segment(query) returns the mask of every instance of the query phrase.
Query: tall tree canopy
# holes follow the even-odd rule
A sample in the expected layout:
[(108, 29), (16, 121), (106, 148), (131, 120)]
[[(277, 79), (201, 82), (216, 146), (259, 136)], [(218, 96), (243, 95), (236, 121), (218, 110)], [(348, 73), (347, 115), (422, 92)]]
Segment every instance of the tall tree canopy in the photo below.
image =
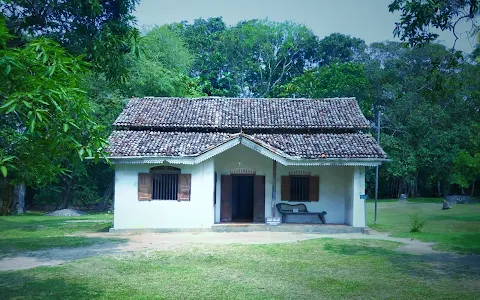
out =
[(3, 19), (0, 19), (0, 85), (0, 125), (2, 129), (0, 135), (0, 169), (5, 177), (9, 177), (11, 182), (37, 186), (54, 181), (57, 175), (68, 172), (65, 160), (79, 160), (86, 156), (98, 158), (104, 155), (103, 149), (106, 145), (106, 140), (100, 133), (101, 129), (91, 117), (92, 106), (84, 90), (85, 79), (88, 69), (81, 57), (71, 55), (52, 40), (41, 38), (32, 40), (22, 47), (10, 48), (7, 45), (10, 38)]
[(269, 95), (274, 88), (303, 73), (306, 68), (314, 63), (317, 46), (317, 37), (305, 26), (289, 22), (278, 23), (261, 20), (250, 20), (252, 21), (241, 22), (226, 33), (224, 39), (222, 50), (226, 53), (228, 59), (227, 63), (232, 74), (243, 95), (265, 97)]
[(228, 96), (252, 96), (263, 97), (268, 96), (275, 87), (286, 82), (290, 79), (301, 74), (306, 69), (315, 63), (318, 43), (316, 36), (305, 26), (289, 22), (278, 23), (265, 20), (253, 20), (241, 22), (231, 28), (227, 27), (221, 18), (212, 18), (207, 20), (199, 19), (190, 25), (186, 22), (171, 25), (172, 29), (177, 32), (186, 42), (188, 48), (196, 55), (194, 64), (191, 74), (199, 77), (204, 92), (209, 95)]
[(334, 33), (320, 40), (318, 48), (318, 54), (317, 54), (319, 63), (323, 65), (327, 65), (336, 62), (343, 62), (341, 63), (356, 61), (360, 61), (366, 58), (366, 52), (367, 47), (364, 41), (358, 38), (354, 38), (340, 33)]
[(470, 22), (472, 26), (472, 34), (478, 33), (478, 25), (476, 19), (479, 13), (480, 4), (478, 0), (394, 0), (389, 6), (390, 12), (400, 11), (401, 15), (401, 19), (396, 24), (394, 35), (400, 38), (403, 42), (407, 42), (411, 46), (418, 46), (436, 40), (439, 35), (431, 30), (433, 28), (438, 29), (443, 31), (447, 30), (452, 32), (457, 40), (458, 38), (457, 25), (461, 22)]
[(31, 37), (37, 37), (44, 36), (55, 40), (73, 54), (84, 55), (96, 71), (104, 73), (109, 80), (125, 80), (126, 70), (125, 54), (135, 51), (135, 41), (138, 36), (138, 31), (134, 26), (134, 18), (132, 14), (135, 6), (140, 0), (126, 0), (108, 1), (92, 0), (88, 1), (78, 0), (9, 0), (0, 2), (0, 12), (6, 17), (6, 24), (14, 38), (9, 42), (13, 45), (23, 44)]
[(152, 28), (143, 36), (140, 44), (142, 51), (138, 56), (132, 54), (128, 57), (129, 63), (129, 74), (130, 80), (124, 84), (123, 90), (125, 95), (130, 97), (133, 96), (139, 97), (148, 96), (197, 96), (201, 95), (200, 89), (196, 89), (195, 80), (188, 77), (193, 61), (193, 57), (185, 46), (181, 38), (166, 26)]

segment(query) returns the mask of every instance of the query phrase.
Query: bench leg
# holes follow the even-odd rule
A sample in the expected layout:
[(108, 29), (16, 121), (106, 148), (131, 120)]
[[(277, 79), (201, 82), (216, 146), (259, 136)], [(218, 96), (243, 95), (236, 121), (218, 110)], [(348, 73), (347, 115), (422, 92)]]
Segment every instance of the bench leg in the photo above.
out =
[(326, 223), (325, 216), (322, 214), (320, 214), (319, 217), (322, 223), (325, 224)]

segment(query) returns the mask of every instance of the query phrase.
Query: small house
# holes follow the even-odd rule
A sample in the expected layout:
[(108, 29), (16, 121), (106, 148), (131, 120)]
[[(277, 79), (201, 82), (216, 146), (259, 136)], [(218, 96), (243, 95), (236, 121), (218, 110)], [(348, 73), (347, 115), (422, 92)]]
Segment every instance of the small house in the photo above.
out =
[[(281, 216), (277, 208), (277, 203), (300, 204), (310, 212), (327, 212), (325, 218), (326, 224), (342, 224), (358, 228), (366, 227), (365, 198), (360, 196), (365, 193), (365, 167), (377, 166), (387, 160), (387, 155), (369, 133), (370, 124), (362, 113), (355, 98), (305, 99), (228, 98), (210, 97), (189, 99), (185, 98), (161, 98), (148, 97), (131, 99), (114, 123), (114, 130), (109, 139), (109, 156), (115, 167), (115, 202), (114, 229), (210, 229), (214, 224), (235, 222), (248, 223), (265, 222), (265, 218)], [(296, 222), (313, 222), (311, 218)]]

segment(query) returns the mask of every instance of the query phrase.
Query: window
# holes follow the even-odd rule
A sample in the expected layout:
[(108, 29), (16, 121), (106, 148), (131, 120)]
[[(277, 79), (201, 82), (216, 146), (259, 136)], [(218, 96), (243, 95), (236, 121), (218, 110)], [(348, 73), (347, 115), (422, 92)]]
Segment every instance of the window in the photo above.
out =
[(291, 175), (289, 176), (281, 176), (281, 201), (303, 202), (314, 201), (319, 201), (319, 176), (299, 175)]
[(152, 200), (177, 200), (178, 188), (178, 176), (180, 173), (180, 169), (172, 167), (166, 166), (161, 166), (159, 167), (155, 167), (150, 169), (150, 173), (152, 174)]
[(181, 174), (180, 169), (167, 166), (157, 167), (151, 168), (149, 173), (139, 173), (138, 178), (138, 200), (165, 200), (190, 201), (190, 196), (191, 174)]
[(309, 176), (290, 176), (290, 201), (310, 201), (309, 198)]
[(177, 200), (178, 186), (178, 174), (152, 174), (152, 200)]

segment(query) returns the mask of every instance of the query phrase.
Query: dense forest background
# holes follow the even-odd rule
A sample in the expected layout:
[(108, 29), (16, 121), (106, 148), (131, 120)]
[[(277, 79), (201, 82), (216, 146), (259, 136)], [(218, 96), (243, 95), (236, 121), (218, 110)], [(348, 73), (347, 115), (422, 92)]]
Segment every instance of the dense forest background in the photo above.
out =
[[(372, 123), (372, 134), (376, 136), (376, 117), (379, 110), (382, 121), (380, 143), (392, 161), (380, 167), (379, 197), (395, 198), (403, 192), (409, 196), (442, 196), (454, 193), (479, 194), (474, 185), (480, 178), (480, 69), (477, 50), (470, 54), (459, 52), (434, 42), (435, 35), (427, 34), (419, 36), (415, 26), (431, 25), (443, 29), (440, 22), (447, 20), (451, 25), (459, 15), (441, 15), (444, 11), (429, 7), (407, 7), (413, 0), (396, 0), (386, 9), (402, 11), (402, 20), (394, 31), (403, 42), (389, 41), (367, 44), (361, 39), (338, 33), (333, 33), (321, 39), (305, 26), (291, 22), (273, 22), (266, 20), (244, 20), (233, 26), (227, 26), (221, 17), (176, 23), (137, 30), (132, 14), (138, 0), (106, 1), (0, 1), (0, 178), (2, 213), (23, 212), (22, 194), (26, 195), (26, 208), (48, 206), (55, 208), (73, 206), (92, 208), (104, 208), (112, 190), (113, 168), (103, 159), (112, 123), (130, 97), (155, 96), (199, 97), (204, 96), (253, 97), (356, 97), (365, 115)], [(430, 12), (423, 9), (431, 9), (434, 17), (439, 14), (438, 19), (423, 19), (424, 24), (410, 23), (406, 16), (418, 13), (424, 17)], [(367, 186), (371, 197), (374, 189), (374, 168), (367, 172)], [(472, 19), (478, 15), (477, 2), (471, 1), (475, 6), (468, 16)]]

